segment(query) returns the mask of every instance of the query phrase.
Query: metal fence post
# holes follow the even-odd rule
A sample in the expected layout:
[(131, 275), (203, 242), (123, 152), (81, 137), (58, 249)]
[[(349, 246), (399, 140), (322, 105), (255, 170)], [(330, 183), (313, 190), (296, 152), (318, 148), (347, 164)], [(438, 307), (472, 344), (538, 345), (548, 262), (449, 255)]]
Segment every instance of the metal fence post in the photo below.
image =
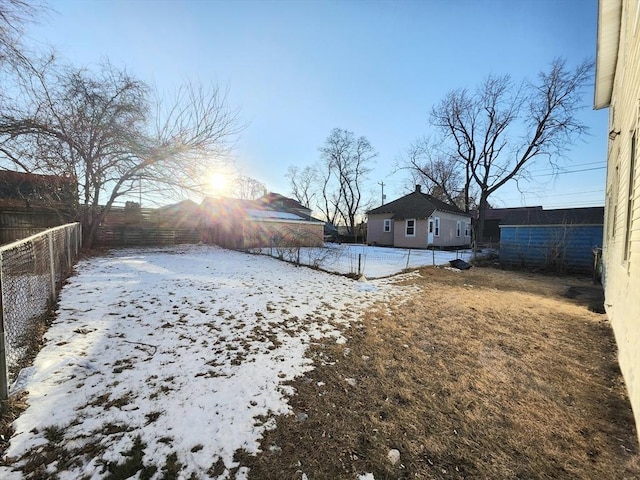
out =
[(51, 301), (55, 303), (56, 293), (56, 287), (55, 268), (54, 251), (53, 240), (53, 236), (50, 231), (47, 235), (48, 240), (49, 252), (50, 267), (51, 285)]
[(3, 282), (2, 273), (3, 267), (2, 263), (3, 257), (2, 252), (0, 252), (0, 410), (4, 411), (5, 404), (8, 399), (8, 376), (6, 354), (5, 339), (3, 295)]

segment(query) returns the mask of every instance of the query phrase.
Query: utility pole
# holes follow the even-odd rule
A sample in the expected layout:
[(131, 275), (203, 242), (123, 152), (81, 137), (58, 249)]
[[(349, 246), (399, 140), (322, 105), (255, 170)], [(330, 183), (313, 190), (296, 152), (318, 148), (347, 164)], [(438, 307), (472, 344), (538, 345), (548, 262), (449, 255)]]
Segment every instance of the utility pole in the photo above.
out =
[(382, 182), (379, 182), (379, 185), (381, 185), (382, 192), (381, 199), (381, 205), (384, 205), (384, 200), (385, 202), (386, 197), (384, 193), (384, 182), (380, 181)]

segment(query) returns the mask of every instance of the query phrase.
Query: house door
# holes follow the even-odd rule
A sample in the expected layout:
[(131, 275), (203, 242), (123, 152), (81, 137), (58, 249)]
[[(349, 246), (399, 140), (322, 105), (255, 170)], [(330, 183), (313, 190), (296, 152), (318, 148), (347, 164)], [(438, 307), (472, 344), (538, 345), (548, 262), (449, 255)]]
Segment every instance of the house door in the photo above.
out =
[(428, 220), (428, 233), (427, 244), (429, 245), (433, 245), (434, 237), (434, 221), (431, 217)]

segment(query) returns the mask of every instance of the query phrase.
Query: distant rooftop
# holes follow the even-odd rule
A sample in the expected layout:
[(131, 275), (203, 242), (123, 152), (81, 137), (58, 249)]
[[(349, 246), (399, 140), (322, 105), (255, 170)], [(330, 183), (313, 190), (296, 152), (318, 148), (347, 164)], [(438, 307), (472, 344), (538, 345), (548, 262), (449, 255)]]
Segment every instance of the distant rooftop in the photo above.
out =
[(551, 210), (535, 209), (530, 209), (523, 211), (515, 211), (508, 213), (500, 219), (500, 226), (523, 225), (603, 225), (604, 221), (604, 207), (587, 207), (585, 208), (555, 209)]

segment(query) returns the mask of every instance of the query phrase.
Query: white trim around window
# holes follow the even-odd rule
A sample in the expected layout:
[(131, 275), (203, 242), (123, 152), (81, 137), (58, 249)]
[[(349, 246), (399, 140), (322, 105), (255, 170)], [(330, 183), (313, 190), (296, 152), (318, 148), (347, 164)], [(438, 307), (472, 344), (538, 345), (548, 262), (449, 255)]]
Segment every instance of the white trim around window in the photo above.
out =
[(461, 237), (462, 233), (462, 222), (460, 221), (456, 221), (456, 237)]
[(391, 219), (384, 219), (383, 228), (383, 232), (385, 232), (386, 233), (391, 231)]
[(416, 233), (416, 220), (414, 219), (406, 219), (405, 224), (405, 236), (408, 237), (415, 237)]
[(440, 218), (438, 217), (434, 217), (434, 236), (438, 237), (439, 235), (440, 237)]

